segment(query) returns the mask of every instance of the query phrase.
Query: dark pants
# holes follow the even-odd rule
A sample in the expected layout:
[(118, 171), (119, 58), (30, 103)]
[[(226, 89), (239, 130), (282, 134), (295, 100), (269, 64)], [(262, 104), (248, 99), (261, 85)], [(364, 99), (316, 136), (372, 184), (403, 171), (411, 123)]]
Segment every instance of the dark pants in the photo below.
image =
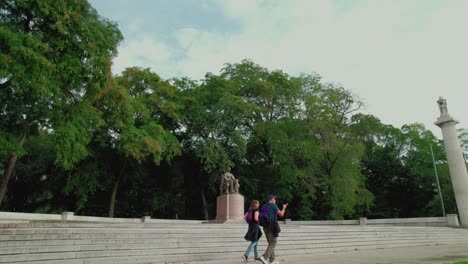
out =
[(275, 258), (275, 255), (274, 250), (276, 246), (277, 242), (277, 237), (274, 237), (273, 233), (269, 231), (269, 229), (265, 227), (263, 228), (268, 244), (268, 246), (264, 254), (263, 253), (263, 257), (271, 262), (273, 262)]

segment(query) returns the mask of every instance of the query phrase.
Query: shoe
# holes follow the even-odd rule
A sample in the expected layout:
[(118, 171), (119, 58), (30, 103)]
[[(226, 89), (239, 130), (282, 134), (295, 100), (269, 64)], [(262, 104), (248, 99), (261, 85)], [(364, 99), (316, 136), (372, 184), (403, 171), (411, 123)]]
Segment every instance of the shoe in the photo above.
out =
[(260, 258), (255, 258), (255, 261), (261, 261)]
[(262, 256), (258, 259), (264, 264), (269, 264), (267, 260)]
[(242, 258), (245, 264), (246, 263), (248, 262), (248, 257), (244, 255), (242, 255)]

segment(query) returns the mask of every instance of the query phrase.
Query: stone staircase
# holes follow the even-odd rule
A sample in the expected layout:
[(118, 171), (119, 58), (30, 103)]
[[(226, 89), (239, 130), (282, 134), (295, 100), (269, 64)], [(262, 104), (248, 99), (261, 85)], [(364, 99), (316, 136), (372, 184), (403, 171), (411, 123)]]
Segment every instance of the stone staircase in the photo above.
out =
[[(123, 224), (39, 222), (20, 224), (0, 224), (0, 263), (103, 263), (184, 263), (226, 259), (239, 260), (249, 243), (242, 239), (247, 229), (247, 224), (230, 224), (172, 223), (145, 223)], [(443, 227), (364, 226), (337, 226), (283, 225), (276, 252), (278, 256), (335, 252), (433, 245), (446, 245), (468, 243), (468, 229)], [(260, 241), (259, 251), (263, 252), (267, 241), (262, 237)]]

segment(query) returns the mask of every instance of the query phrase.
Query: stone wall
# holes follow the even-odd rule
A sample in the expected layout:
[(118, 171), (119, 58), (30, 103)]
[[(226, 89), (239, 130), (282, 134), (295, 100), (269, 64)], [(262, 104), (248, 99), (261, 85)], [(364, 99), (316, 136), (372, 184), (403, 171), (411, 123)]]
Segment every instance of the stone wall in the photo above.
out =
[[(171, 224), (186, 223), (197, 224), (205, 223), (208, 221), (196, 220), (160, 219), (153, 219), (149, 216), (144, 216), (140, 218), (112, 218), (104, 217), (82, 216), (74, 215), (74, 212), (64, 212), (61, 214), (40, 214), (26, 213), (0, 212), (0, 223), (21, 223), (47, 221), (76, 222), (105, 223), (164, 223)], [(289, 225), (339, 225), (343, 226), (350, 225), (382, 225), (405, 226), (458, 226), (459, 224), (457, 215), (453, 214), (450, 214), (445, 217), (404, 218), (380, 219), (372, 219), (362, 218), (354, 220), (326, 220), (304, 221), (293, 221), (289, 219), (284, 220), (284, 224)]]

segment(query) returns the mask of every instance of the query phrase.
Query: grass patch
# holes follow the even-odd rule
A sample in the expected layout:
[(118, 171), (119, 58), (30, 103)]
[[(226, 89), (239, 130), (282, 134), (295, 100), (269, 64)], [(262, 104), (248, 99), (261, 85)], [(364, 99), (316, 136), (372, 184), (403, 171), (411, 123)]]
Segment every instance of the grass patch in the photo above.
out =
[(455, 262), (452, 264), (468, 264), (468, 261), (460, 261), (459, 262)]

